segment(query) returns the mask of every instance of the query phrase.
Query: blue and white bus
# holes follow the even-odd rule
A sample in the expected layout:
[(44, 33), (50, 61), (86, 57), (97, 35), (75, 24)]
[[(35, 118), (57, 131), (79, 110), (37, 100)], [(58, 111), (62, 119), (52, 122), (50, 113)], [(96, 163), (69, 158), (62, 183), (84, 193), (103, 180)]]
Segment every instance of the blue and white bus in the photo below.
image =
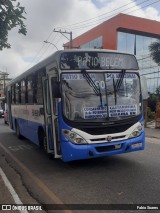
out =
[(31, 68), (10, 82), (7, 88), (8, 112), (9, 123), (11, 128), (16, 131), (18, 138), (23, 136), (39, 146), (42, 146), (47, 153), (53, 154), (54, 158), (60, 158), (65, 162), (76, 160), (106, 156), (143, 150), (145, 145), (145, 139), (143, 111), (143, 100), (141, 84), (137, 61), (135, 55), (106, 50), (62, 50), (56, 52), (41, 62)]

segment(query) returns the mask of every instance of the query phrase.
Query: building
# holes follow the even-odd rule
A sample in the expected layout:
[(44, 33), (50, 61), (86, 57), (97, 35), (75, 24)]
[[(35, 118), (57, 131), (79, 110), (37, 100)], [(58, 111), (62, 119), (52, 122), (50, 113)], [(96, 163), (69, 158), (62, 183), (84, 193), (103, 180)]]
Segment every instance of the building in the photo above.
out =
[(1, 72), (0, 70), (0, 97), (5, 97), (5, 87), (9, 82), (10, 81), (13, 79), (9, 78), (8, 77), (9, 74), (5, 72)]
[(106, 49), (117, 50), (131, 53), (136, 55), (139, 63), (140, 70), (142, 75), (146, 76), (147, 80), (148, 90), (149, 92), (153, 93), (160, 84), (160, 67), (151, 59), (149, 49), (149, 45), (153, 42), (157, 41), (157, 39), (160, 39), (160, 22), (152, 20), (137, 17), (124, 14), (118, 14), (118, 15), (104, 22), (81, 35), (74, 39), (73, 38), (72, 45), (73, 47), (77, 47), (85, 49), (86, 48), (101, 48)]

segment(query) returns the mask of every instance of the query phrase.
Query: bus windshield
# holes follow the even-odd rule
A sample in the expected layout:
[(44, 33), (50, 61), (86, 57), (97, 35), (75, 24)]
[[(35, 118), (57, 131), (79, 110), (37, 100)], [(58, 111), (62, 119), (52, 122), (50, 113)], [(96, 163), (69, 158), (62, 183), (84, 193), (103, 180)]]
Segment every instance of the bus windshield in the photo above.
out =
[(62, 94), (63, 114), (68, 120), (81, 122), (90, 121), (96, 121), (102, 122), (106, 119), (110, 121), (114, 120), (118, 120), (138, 115), (141, 113), (140, 90), (140, 84), (138, 75), (136, 73), (126, 72), (121, 72), (124, 70), (117, 72), (107, 72), (99, 73), (87, 72), (88, 76), (83, 73), (62, 73), (61, 77), (62, 89)]

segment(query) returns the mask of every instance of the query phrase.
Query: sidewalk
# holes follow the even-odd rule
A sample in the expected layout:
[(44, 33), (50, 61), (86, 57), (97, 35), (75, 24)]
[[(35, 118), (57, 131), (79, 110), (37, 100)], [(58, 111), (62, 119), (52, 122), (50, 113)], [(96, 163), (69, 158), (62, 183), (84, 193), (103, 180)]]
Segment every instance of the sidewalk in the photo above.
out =
[(152, 121), (147, 123), (147, 128), (145, 128), (146, 137), (152, 138), (156, 138), (160, 139), (160, 129), (156, 129), (155, 126), (155, 122)]

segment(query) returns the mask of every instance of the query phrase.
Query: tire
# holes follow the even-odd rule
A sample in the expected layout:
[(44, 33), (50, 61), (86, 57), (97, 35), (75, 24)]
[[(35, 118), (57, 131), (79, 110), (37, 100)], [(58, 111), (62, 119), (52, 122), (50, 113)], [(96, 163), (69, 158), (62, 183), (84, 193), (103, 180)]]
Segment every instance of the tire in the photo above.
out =
[(22, 135), (20, 133), (20, 128), (18, 123), (16, 121), (16, 135), (18, 139), (22, 139)]
[(43, 129), (41, 128), (38, 129), (38, 133), (39, 147), (42, 149), (44, 149), (44, 142), (45, 134)]

